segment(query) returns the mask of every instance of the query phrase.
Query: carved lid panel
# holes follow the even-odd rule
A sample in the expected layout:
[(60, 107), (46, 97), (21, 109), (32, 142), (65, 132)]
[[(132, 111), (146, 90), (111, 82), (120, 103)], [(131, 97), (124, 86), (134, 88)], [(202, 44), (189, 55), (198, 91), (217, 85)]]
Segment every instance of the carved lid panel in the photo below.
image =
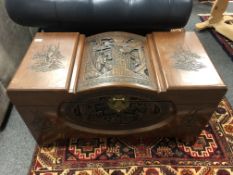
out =
[(204, 49), (194, 32), (158, 32), (151, 35), (156, 46), (157, 51), (159, 56), (158, 60), (161, 64), (161, 69), (163, 73), (168, 89), (196, 88), (216, 88), (220, 87), (225, 86), (222, 81)]
[(106, 33), (98, 34), (87, 38), (86, 40), (84, 52), (82, 59), (81, 67), (77, 89), (77, 91), (83, 91), (95, 88), (107, 86), (117, 85), (129, 87), (145, 88), (147, 89), (156, 90), (156, 86), (153, 80), (154, 75), (151, 66), (150, 60), (148, 57), (148, 51), (146, 45), (146, 38), (139, 35), (129, 33), (121, 32), (108, 32)]
[(78, 39), (78, 33), (37, 33), (32, 42), (32, 43), (27, 52), (8, 89), (29, 90), (38, 90), (49, 89), (58, 90), (62, 89), (65, 90), (68, 88), (70, 75), (74, 58), (76, 51), (76, 47)]

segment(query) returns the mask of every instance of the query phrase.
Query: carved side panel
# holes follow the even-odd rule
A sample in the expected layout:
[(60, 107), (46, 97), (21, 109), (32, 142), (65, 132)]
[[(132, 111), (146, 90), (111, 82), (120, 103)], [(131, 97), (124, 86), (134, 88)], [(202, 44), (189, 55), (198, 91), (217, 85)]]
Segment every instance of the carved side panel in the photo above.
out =
[(135, 84), (151, 88), (155, 87), (151, 80), (151, 68), (149, 67), (150, 63), (147, 55), (145, 43), (145, 38), (141, 36), (133, 34), (121, 32), (108, 32), (89, 37), (86, 41), (85, 48), (82, 61), (81, 69), (78, 86), (78, 91), (100, 86), (105, 83), (109, 83), (114, 84), (114, 83), (131, 84), (135, 85)]
[(30, 91), (31, 89), (36, 90), (45, 90), (58, 89), (67, 90), (72, 72), (75, 55), (77, 51), (77, 47), (79, 40), (79, 34), (66, 32), (62, 33), (50, 32), (38, 32), (34, 38), (19, 67), (17, 72), (11, 82), (8, 88), (11, 89), (26, 89)]
[[(153, 32), (153, 42), (156, 47), (157, 54), (156, 56), (161, 65), (160, 67), (164, 78), (166, 83), (167, 90), (177, 90), (181, 89), (188, 88), (196, 89), (204, 87), (209, 87), (213, 88), (215, 86), (217, 87), (224, 86), (222, 81), (213, 65), (210, 60), (200, 41), (194, 32)], [(157, 68), (154, 69), (157, 70)]]
[[(92, 129), (96, 129), (105, 130), (108, 134), (112, 132), (125, 131), (131, 133), (138, 132), (137, 129), (144, 128), (163, 122), (165, 124), (168, 119), (174, 114), (174, 106), (171, 102), (165, 101), (150, 101), (136, 97), (126, 96), (116, 96), (114, 97), (107, 96), (103, 97), (91, 98), (85, 102), (81, 102), (75, 101), (63, 103), (60, 107), (59, 111), (60, 115), (64, 118), (69, 122), (75, 125)], [(162, 126), (162, 124), (159, 125)]]

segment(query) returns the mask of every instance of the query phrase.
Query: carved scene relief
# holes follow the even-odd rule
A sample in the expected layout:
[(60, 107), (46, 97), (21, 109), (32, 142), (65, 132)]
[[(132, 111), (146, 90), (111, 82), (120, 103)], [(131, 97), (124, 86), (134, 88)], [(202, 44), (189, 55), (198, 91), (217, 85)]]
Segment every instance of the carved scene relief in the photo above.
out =
[(176, 47), (175, 46), (176, 50), (172, 57), (175, 61), (174, 65), (175, 67), (175, 68), (187, 71), (197, 71), (201, 69), (207, 67), (200, 61), (202, 58), (202, 57), (196, 53), (195, 53), (188, 49), (185, 49), (181, 47)]
[(136, 83), (148, 86), (151, 85), (150, 77), (149, 72), (147, 66), (147, 60), (145, 52), (145, 38), (138, 35), (121, 32), (109, 32), (96, 35), (88, 38), (86, 42), (85, 49), (83, 57), (81, 75), (80, 77), (79, 88), (86, 88), (93, 85), (104, 83), (119, 82), (123, 83), (124, 82)]
[(32, 58), (33, 62), (32, 66), (31, 64), (31, 69), (37, 72), (46, 72), (55, 70), (64, 68), (62, 61), (64, 58), (60, 51), (60, 47), (58, 43), (57, 45), (49, 45), (45, 47), (39, 51), (35, 54), (34, 54)]

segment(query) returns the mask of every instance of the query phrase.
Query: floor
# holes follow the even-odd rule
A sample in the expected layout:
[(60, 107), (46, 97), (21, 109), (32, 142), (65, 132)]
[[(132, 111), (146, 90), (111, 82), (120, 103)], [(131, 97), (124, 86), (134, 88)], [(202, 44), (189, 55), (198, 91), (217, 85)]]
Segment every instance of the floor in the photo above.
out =
[[(31, 161), (36, 143), (35, 142), (26, 126), (15, 109), (13, 109), (10, 115), (10, 117), (5, 129), (0, 133), (0, 175), (26, 175), (30, 166)], [(226, 95), (231, 104), (233, 105), (233, 63), (230, 58), (216, 41), (211, 34), (207, 31), (202, 31), (204, 32), (197, 33), (206, 50), (220, 74), (224, 81), (228, 86), (229, 89), (227, 95)], [(194, 30), (194, 24), (200, 20), (196, 14), (201, 13), (209, 13), (210, 9), (210, 5), (206, 4), (201, 4), (194, 0), (194, 8), (189, 22), (187, 26), (186, 25), (186, 30)], [(233, 12), (233, 2), (227, 10)]]

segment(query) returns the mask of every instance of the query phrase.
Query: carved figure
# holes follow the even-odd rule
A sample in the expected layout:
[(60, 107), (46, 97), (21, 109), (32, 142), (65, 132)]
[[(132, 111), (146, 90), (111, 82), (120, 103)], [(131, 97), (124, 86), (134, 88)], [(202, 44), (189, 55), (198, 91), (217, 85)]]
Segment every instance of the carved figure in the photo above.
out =
[(92, 59), (93, 61), (93, 63), (98, 71), (102, 74), (111, 70), (112, 70), (112, 59), (113, 61), (112, 52), (112, 48), (114, 43), (113, 39), (103, 39), (99, 42), (101, 43), (95, 42), (94, 41), (93, 51), (96, 58), (97, 59)]

